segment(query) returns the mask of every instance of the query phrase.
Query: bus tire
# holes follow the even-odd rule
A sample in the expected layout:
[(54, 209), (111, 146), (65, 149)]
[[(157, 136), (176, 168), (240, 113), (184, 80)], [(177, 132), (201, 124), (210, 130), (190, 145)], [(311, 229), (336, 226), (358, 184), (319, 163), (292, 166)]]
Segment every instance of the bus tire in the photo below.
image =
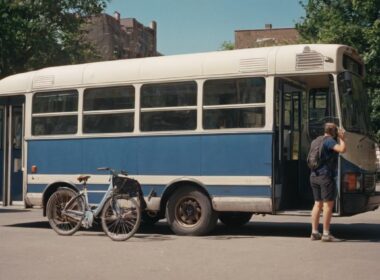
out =
[(178, 235), (186, 235), (197, 236), (204, 235), (211, 231), (216, 225), (218, 217), (216, 213), (213, 209), (209, 197), (196, 188), (191, 186), (184, 186), (175, 191), (173, 195), (170, 197), (166, 206), (166, 217), (172, 231)]
[(253, 214), (254, 213), (248, 212), (223, 212), (219, 214), (219, 218), (221, 222), (225, 225), (229, 227), (237, 227), (242, 226), (249, 222)]

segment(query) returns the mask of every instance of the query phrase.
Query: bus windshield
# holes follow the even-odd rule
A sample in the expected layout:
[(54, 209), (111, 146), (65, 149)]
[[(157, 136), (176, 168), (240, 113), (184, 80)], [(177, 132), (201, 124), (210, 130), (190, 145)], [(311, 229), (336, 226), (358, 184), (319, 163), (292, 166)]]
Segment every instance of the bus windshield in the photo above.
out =
[(341, 100), (342, 120), (343, 126), (347, 131), (354, 132), (366, 135), (369, 135), (370, 131), (369, 124), (369, 112), (368, 114), (369, 103), (367, 94), (365, 91), (362, 78), (355, 74), (348, 72), (344, 72), (338, 75), (338, 83), (340, 99)]

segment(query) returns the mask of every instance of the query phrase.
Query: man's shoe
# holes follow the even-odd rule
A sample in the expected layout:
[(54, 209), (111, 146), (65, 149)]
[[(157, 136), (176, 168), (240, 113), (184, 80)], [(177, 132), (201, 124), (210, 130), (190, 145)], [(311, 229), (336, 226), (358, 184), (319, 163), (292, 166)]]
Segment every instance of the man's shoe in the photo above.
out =
[(342, 240), (337, 238), (330, 234), (327, 235), (323, 234), (321, 240), (324, 242), (340, 242), (344, 240)]
[(312, 233), (310, 238), (311, 238), (312, 241), (321, 240), (322, 236), (321, 233)]

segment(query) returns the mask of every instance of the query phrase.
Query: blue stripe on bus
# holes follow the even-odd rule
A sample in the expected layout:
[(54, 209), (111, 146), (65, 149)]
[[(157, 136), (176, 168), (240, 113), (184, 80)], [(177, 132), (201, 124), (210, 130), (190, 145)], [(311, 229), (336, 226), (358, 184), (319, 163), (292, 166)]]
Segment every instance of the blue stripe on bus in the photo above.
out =
[(272, 134), (268, 133), (258, 134), (201, 135), (132, 137), (118, 138), (91, 138), (56, 140), (29, 140), (28, 145), (28, 170), (35, 164), (38, 168), (38, 172), (42, 174), (103, 174), (105, 173), (96, 171), (96, 167), (107, 166), (117, 169), (126, 169), (130, 174), (141, 175), (192, 175), (215, 176), (219, 175), (226, 176), (272, 176)]
[[(40, 193), (44, 191), (47, 186), (47, 184), (28, 184), (28, 186), (27, 188), (29, 193)], [(90, 185), (89, 183), (88, 188), (88, 190), (91, 191), (102, 191), (106, 192), (108, 188), (109, 185)], [(81, 186), (79, 185), (77, 185), (78, 189), (81, 190)]]
[[(244, 197), (271, 197), (271, 186), (208, 186), (206, 188), (211, 197), (237, 197), (235, 196)], [(96, 204), (100, 202), (104, 195), (109, 185), (89, 185), (89, 190), (88, 195), (89, 199), (89, 203)], [(144, 196), (148, 196), (152, 189), (156, 192), (156, 197), (161, 197), (164, 191), (166, 186), (162, 185), (147, 185), (142, 187)], [(47, 186), (43, 184), (29, 184), (28, 187), (28, 193), (41, 193)], [(102, 191), (104, 192), (95, 193), (91, 191)]]
[[(252, 186), (238, 186), (234, 185), (234, 186), (229, 185), (227, 186), (206, 186), (206, 189), (210, 196), (250, 196), (267, 197), (271, 197), (272, 191), (271, 186), (256, 186), (258, 185)], [(145, 196), (146, 196), (150, 193), (152, 189), (157, 193), (157, 197), (161, 197), (164, 191), (166, 186), (162, 185), (155, 185), (145, 186), (145, 185), (141, 187)]]
[[(145, 196), (149, 195), (149, 194), (152, 190), (153, 189), (158, 197), (161, 197), (163, 193), (166, 186), (164, 185), (142, 185), (142, 190)], [(47, 184), (28, 184), (28, 185), (27, 189), (29, 193), (41, 193), (44, 191), (47, 186)], [(88, 187), (89, 192), (94, 191), (102, 191), (105, 193), (107, 190), (109, 185), (101, 185), (103, 184), (97, 185), (93, 185), (89, 184)], [(78, 188), (81, 189), (81, 187), (79, 184)]]
[[(207, 187), (207, 191), (208, 191), (211, 197), (267, 197), (271, 197), (271, 190), (270, 186), (213, 186), (211, 187)], [(93, 193), (89, 192), (88, 195), (89, 199), (89, 203), (93, 203), (95, 204), (100, 202), (103, 197), (104, 193)], [(160, 186), (155, 186), (157, 187), (153, 189), (157, 192), (157, 197), (161, 197), (164, 186), (161, 186), (161, 188), (157, 188)], [(147, 189), (143, 187), (144, 191), (144, 195), (147, 196), (151, 189), (148, 192)]]
[[(211, 196), (250, 196), (271, 197), (271, 186), (207, 186), (206, 188)], [(143, 185), (142, 190), (145, 196), (149, 195), (149, 194), (153, 189), (158, 197), (161, 197), (164, 191), (166, 186), (162, 185)], [(43, 192), (47, 185), (41, 184), (28, 184), (28, 193), (39, 193)], [(101, 191), (106, 192), (108, 185), (89, 185), (88, 188), (89, 192), (94, 191)]]
[(210, 186), (206, 188), (210, 195), (219, 197), (222, 196), (238, 196), (243, 197), (247, 196), (248, 197), (252, 196), (259, 197), (271, 197), (271, 190), (272, 190), (270, 186)]
[(45, 184), (29, 184), (27, 187), (27, 192), (30, 193), (42, 193), (45, 189), (47, 185)]
[(104, 193), (90, 193), (89, 191), (88, 196), (88, 202), (91, 204), (99, 204), (103, 198), (104, 197)]

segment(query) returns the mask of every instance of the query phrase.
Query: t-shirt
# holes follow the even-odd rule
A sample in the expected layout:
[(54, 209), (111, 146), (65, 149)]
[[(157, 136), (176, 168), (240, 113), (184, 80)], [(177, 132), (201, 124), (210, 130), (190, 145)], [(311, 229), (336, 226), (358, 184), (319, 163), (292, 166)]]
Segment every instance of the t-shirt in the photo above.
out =
[(336, 144), (337, 146), (337, 142), (334, 138), (330, 137), (326, 137), (323, 141), (321, 156), (322, 164), (316, 171), (321, 174), (328, 174), (332, 176), (336, 176), (338, 157), (338, 153), (332, 149)]

